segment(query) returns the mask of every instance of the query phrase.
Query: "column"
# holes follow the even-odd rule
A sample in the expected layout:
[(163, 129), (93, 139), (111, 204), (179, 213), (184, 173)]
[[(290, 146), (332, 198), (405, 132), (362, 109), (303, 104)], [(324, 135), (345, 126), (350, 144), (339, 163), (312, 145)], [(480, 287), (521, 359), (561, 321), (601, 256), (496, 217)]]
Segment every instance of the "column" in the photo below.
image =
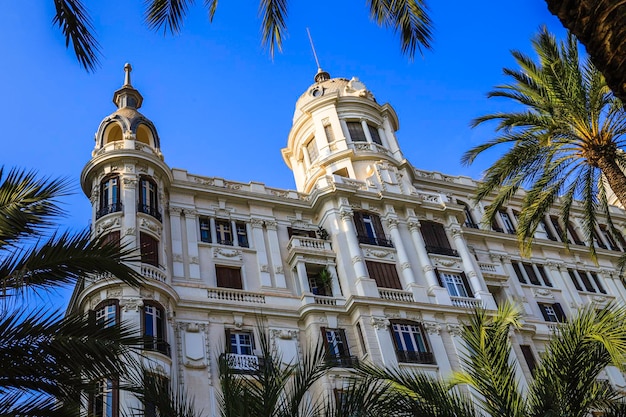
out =
[(277, 222), (266, 220), (265, 223), (270, 253), (269, 254), (273, 269), (275, 285), (278, 288), (287, 288), (280, 250), (277, 228)]
[(172, 235), (172, 248), (173, 272), (173, 276), (178, 277), (184, 277), (183, 251), (182, 240), (181, 217), (182, 209), (179, 207), (170, 207), (169, 210)]
[(398, 257), (400, 263), (401, 275), (404, 289), (414, 292), (415, 301), (427, 302), (427, 295), (425, 291), (423, 291), (424, 287), (418, 285), (412, 270), (407, 253), (398, 228), (398, 219), (393, 217), (388, 217), (386, 220)]
[(428, 255), (423, 237), (420, 230), (420, 223), (418, 219), (413, 217), (414, 218), (409, 218), (408, 225), (411, 235), (418, 257), (420, 263), (426, 279), (428, 288), (428, 294), (435, 296), (438, 304), (452, 305), (449, 294), (447, 290), (439, 285), (436, 273)]
[(214, 217), (210, 217), (209, 221), (210, 227), (211, 242), (215, 244), (218, 243), (217, 240), (216, 226), (216, 222)]
[(138, 180), (135, 176), (131, 177), (124, 176), (122, 180), (123, 186), (121, 192), (121, 201), (124, 208), (121, 231), (122, 231), (122, 244), (126, 245), (130, 248), (135, 248), (139, 255), (139, 243), (138, 239), (139, 235), (137, 231), (138, 227), (137, 223), (136, 206), (136, 191)]
[(498, 309), (492, 295), (487, 290), (483, 283), (482, 275), (480, 271), (474, 264), (474, 259), (470, 253), (464, 240), (460, 226), (458, 224), (454, 224), (449, 228), (454, 239), (456, 248), (462, 260), (464, 269), (467, 273), (472, 289), (476, 298), (483, 300), (483, 306), (488, 309)]
[(296, 269), (297, 277), (299, 281), (302, 294), (299, 295), (312, 295), (311, 293), (305, 264), (303, 260), (298, 260), (296, 264)]
[(377, 286), (374, 280), (370, 278), (364, 261), (359, 243), (357, 239), (357, 234), (353, 219), (353, 212), (342, 208), (340, 215), (342, 221), (344, 234), (347, 242), (349, 254), (351, 259), (356, 276), (355, 283), (358, 295), (367, 296), (378, 297), (379, 295)]
[[(551, 261), (546, 264), (546, 272), (549, 273), (549, 277), (552, 281), (555, 288), (561, 288), (563, 292), (564, 300), (565, 301), (571, 300), (576, 306), (576, 308), (584, 304), (584, 303), (578, 291), (574, 287), (566, 267), (564, 263)], [(569, 298), (565, 295), (569, 295)]]
[(373, 142), (369, 129), (369, 127), (365, 119), (361, 119), (360, 123), (361, 121), (362, 126), (366, 139), (369, 144), (372, 144)]
[(239, 244), (237, 230), (236, 222), (235, 220), (231, 220), (230, 222), (231, 230), (232, 242), (234, 247), (239, 247)]
[(197, 211), (185, 209), (184, 213), (185, 215), (185, 220), (187, 240), (187, 247), (189, 267), (189, 277), (192, 279), (200, 279), (199, 251), (198, 246), (198, 230)]
[(390, 322), (386, 317), (372, 316), (370, 321), (371, 325), (376, 331), (376, 338), (379, 350), (382, 360), (382, 365), (386, 367), (394, 368), (398, 366), (397, 358), (395, 354), (396, 349), (393, 342), (389, 329)]
[(428, 334), (428, 341), (435, 358), (435, 360), (439, 369), (439, 376), (446, 379), (452, 376), (452, 368), (441, 334), (442, 325), (435, 321), (433, 316), (433, 321), (423, 321), (422, 324), (425, 330)]
[(268, 260), (266, 250), (263, 227), (263, 220), (254, 218), (251, 218), (250, 223), (252, 230), (252, 239), (254, 243), (254, 247), (256, 248), (256, 256), (259, 270), (259, 274), (261, 287), (272, 287), (271, 278), (269, 271)]
[(339, 282), (339, 281), (335, 264), (327, 264), (326, 268), (330, 273), (332, 277), (332, 291), (333, 297), (338, 298), (343, 296)]

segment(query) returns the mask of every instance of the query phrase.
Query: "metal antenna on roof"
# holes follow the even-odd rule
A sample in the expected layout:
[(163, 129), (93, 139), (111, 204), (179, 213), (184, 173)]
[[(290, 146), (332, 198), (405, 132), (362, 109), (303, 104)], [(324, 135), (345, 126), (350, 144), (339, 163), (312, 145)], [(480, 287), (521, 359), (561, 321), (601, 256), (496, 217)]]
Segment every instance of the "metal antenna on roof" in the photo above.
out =
[(314, 78), (315, 82), (320, 82), (325, 81), (330, 79), (330, 74), (327, 72), (322, 70), (319, 61), (310, 32), (309, 28), (307, 27), (306, 29), (310, 43), (312, 49), (316, 64), (318, 68), (317, 73)]

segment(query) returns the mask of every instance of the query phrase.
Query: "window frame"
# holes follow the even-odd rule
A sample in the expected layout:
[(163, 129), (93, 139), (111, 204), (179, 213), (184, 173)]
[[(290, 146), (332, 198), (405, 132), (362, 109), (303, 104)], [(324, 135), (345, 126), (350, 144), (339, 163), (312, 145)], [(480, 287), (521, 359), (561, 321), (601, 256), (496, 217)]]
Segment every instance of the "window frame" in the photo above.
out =
[(326, 358), (333, 366), (342, 367), (353, 367), (355, 359), (351, 354), (345, 331), (343, 328), (334, 328), (320, 327), (326, 354)]
[(363, 142), (367, 143), (367, 138), (364, 131), (362, 123), (359, 121), (346, 121), (346, 124), (351, 142), (355, 143), (360, 142), (358, 143), (363, 143)]
[(565, 323), (566, 317), (564, 312), (560, 303), (538, 303), (539, 308), (545, 321), (553, 323)]
[(377, 214), (365, 211), (355, 211), (353, 214), (353, 218), (359, 243), (388, 247), (394, 247), (391, 241), (387, 239), (379, 215)]
[[(141, 322), (142, 337), (144, 338), (144, 350), (158, 352), (169, 357), (171, 357), (170, 346), (167, 340), (167, 320), (165, 308), (160, 304), (156, 302), (148, 300), (144, 300), (144, 304), (142, 309)], [(153, 334), (148, 334), (148, 330), (150, 327)], [(151, 308), (154, 313), (149, 313)], [(149, 321), (151, 326), (149, 327), (148, 326)], [(149, 315), (152, 317), (148, 320)]]
[(100, 325), (106, 328), (115, 326), (120, 323), (120, 311), (119, 300), (115, 299), (106, 299), (97, 304), (95, 308), (89, 313), (93, 315), (93, 321), (96, 325)]
[[(451, 297), (472, 298), (475, 296), (465, 272), (441, 272), (436, 269), (435, 270), (440, 286), (446, 289)], [(452, 288), (456, 294), (451, 293)], [(463, 289), (463, 294), (458, 290)], [(448, 280), (447, 278), (451, 278), (453, 280)]]
[(98, 209), (96, 213), (96, 219), (108, 214), (122, 211), (123, 207), (121, 200), (121, 186), (120, 176), (117, 174), (111, 174), (104, 177), (101, 181), (99, 185), (100, 196)]
[[(230, 289), (243, 290), (243, 279), (242, 268), (239, 266), (232, 266), (228, 265), (217, 264), (215, 265), (216, 281), (216, 286), (219, 288), (226, 288)], [(237, 271), (236, 275), (233, 271)]]
[[(160, 248), (160, 244), (159, 240), (150, 234), (145, 232), (140, 232), (140, 253), (141, 263), (151, 265), (155, 267), (160, 267), (159, 261), (160, 257), (159, 254)], [(151, 249), (148, 253), (148, 249)]]
[[(95, 389), (91, 392), (89, 394), (87, 402), (87, 417), (119, 417), (119, 382), (117, 378), (111, 377), (107, 377), (96, 381), (94, 381)], [(103, 400), (107, 392), (110, 392), (110, 403), (110, 407), (106, 404), (108, 401)], [(102, 403), (101, 408), (98, 407), (98, 403)], [(101, 402), (98, 398), (102, 398)]]
[[(389, 326), (393, 343), (395, 348), (397, 359), (399, 363), (411, 363), (436, 364), (433, 351), (422, 323), (405, 320), (391, 320)], [(421, 345), (415, 336), (417, 335), (421, 338)], [(406, 331), (399, 326), (406, 326)], [(408, 342), (412, 342), (412, 346), (408, 346)], [(413, 350), (407, 350), (407, 348), (413, 348)]]
[(458, 256), (458, 252), (452, 248), (451, 244), (443, 224), (438, 222), (427, 220), (420, 220), (420, 230), (425, 244), (426, 252), (450, 256)]
[(138, 212), (150, 215), (160, 221), (162, 221), (162, 217), (159, 208), (159, 188), (157, 182), (152, 178), (148, 176), (142, 175), (139, 179), (138, 208), (137, 206)]

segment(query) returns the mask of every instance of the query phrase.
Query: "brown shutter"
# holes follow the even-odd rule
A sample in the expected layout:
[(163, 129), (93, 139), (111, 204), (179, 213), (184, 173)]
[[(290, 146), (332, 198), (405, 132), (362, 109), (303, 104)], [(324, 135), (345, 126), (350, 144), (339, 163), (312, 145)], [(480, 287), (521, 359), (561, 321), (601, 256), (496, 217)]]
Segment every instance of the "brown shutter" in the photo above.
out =
[(571, 279), (571, 280), (575, 287), (578, 291), (582, 291), (582, 287), (580, 286), (579, 282), (574, 273), (573, 270), (569, 269), (568, 268), (568, 273)]
[(235, 289), (243, 289), (240, 270), (239, 268), (234, 268), (219, 266), (216, 265), (216, 270), (217, 286), (219, 287)]
[(370, 214), (370, 218), (372, 221), (375, 233), (376, 233), (376, 237), (380, 239), (386, 239), (385, 235), (380, 218), (379, 216), (374, 214)]
[(287, 227), (288, 234), (289, 238), (291, 238), (293, 234), (293, 229), (291, 227)]
[(226, 353), (232, 353), (231, 336), (231, 329), (227, 329), (225, 330), (226, 340)]
[(578, 273), (581, 279), (586, 290), (586, 291), (591, 292), (597, 292), (591, 283), (587, 274), (585, 271), (578, 271)]
[(427, 221), (421, 221), (420, 229), (425, 242), (425, 245), (428, 246), (438, 247), (437, 238), (433, 229), (433, 222)]
[(461, 272), (461, 274), (460, 275), (464, 286), (469, 297), (474, 297), (474, 294), (468, 280), (466, 275), (465, 272)]
[(434, 223), (433, 226), (436, 236), (438, 244), (438, 247), (443, 248), (451, 249), (447, 234), (446, 235), (445, 229), (443, 225), (439, 223)]
[(403, 289), (396, 269), (395, 264), (390, 264), (370, 261), (366, 261), (366, 265), (370, 278), (374, 279), (378, 287), (396, 289)]
[(527, 284), (524, 277), (517, 262), (513, 261), (512, 264), (512, 266), (517, 277), (519, 282)]
[(153, 265), (158, 267), (159, 263), (158, 258), (158, 241), (151, 236), (145, 233), (140, 233), (140, 245), (141, 259), (142, 263)]
[(353, 218), (357, 234), (357, 236), (367, 236), (367, 235), (363, 221), (363, 216), (361, 212), (354, 212), (353, 214)]
[(112, 231), (105, 235), (103, 240), (103, 244), (108, 245), (114, 245), (119, 248), (120, 244), (120, 231)]
[(531, 348), (529, 345), (520, 345), (521, 350), (523, 354), (525, 361), (532, 375), (532, 372), (533, 374), (536, 367), (536, 361)]
[(563, 323), (566, 321), (566, 317), (560, 303), (554, 303), (553, 306), (553, 308), (557, 316), (559, 322)]
[(535, 285), (541, 285), (540, 281), (538, 279), (532, 266), (532, 264), (526, 263), (525, 262), (522, 264), (526, 273), (529, 278), (530, 282)]
[(321, 327), (320, 329), (322, 337), (323, 344), (327, 355), (329, 355), (330, 350), (329, 348), (328, 339), (326, 333), (327, 328), (325, 327)]

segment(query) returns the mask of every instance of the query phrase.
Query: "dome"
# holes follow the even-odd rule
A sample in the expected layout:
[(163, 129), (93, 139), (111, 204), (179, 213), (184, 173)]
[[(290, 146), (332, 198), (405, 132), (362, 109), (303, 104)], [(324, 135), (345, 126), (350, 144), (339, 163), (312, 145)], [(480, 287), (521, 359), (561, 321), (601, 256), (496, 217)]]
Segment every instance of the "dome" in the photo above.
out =
[(349, 96), (365, 98), (376, 102), (374, 96), (356, 76), (349, 80), (345, 78), (331, 78), (327, 73), (320, 70), (315, 77), (316, 82), (309, 87), (298, 99), (295, 106), (294, 121), (302, 112), (302, 108), (314, 101), (323, 97), (333, 96), (338, 97), (344, 97)]

